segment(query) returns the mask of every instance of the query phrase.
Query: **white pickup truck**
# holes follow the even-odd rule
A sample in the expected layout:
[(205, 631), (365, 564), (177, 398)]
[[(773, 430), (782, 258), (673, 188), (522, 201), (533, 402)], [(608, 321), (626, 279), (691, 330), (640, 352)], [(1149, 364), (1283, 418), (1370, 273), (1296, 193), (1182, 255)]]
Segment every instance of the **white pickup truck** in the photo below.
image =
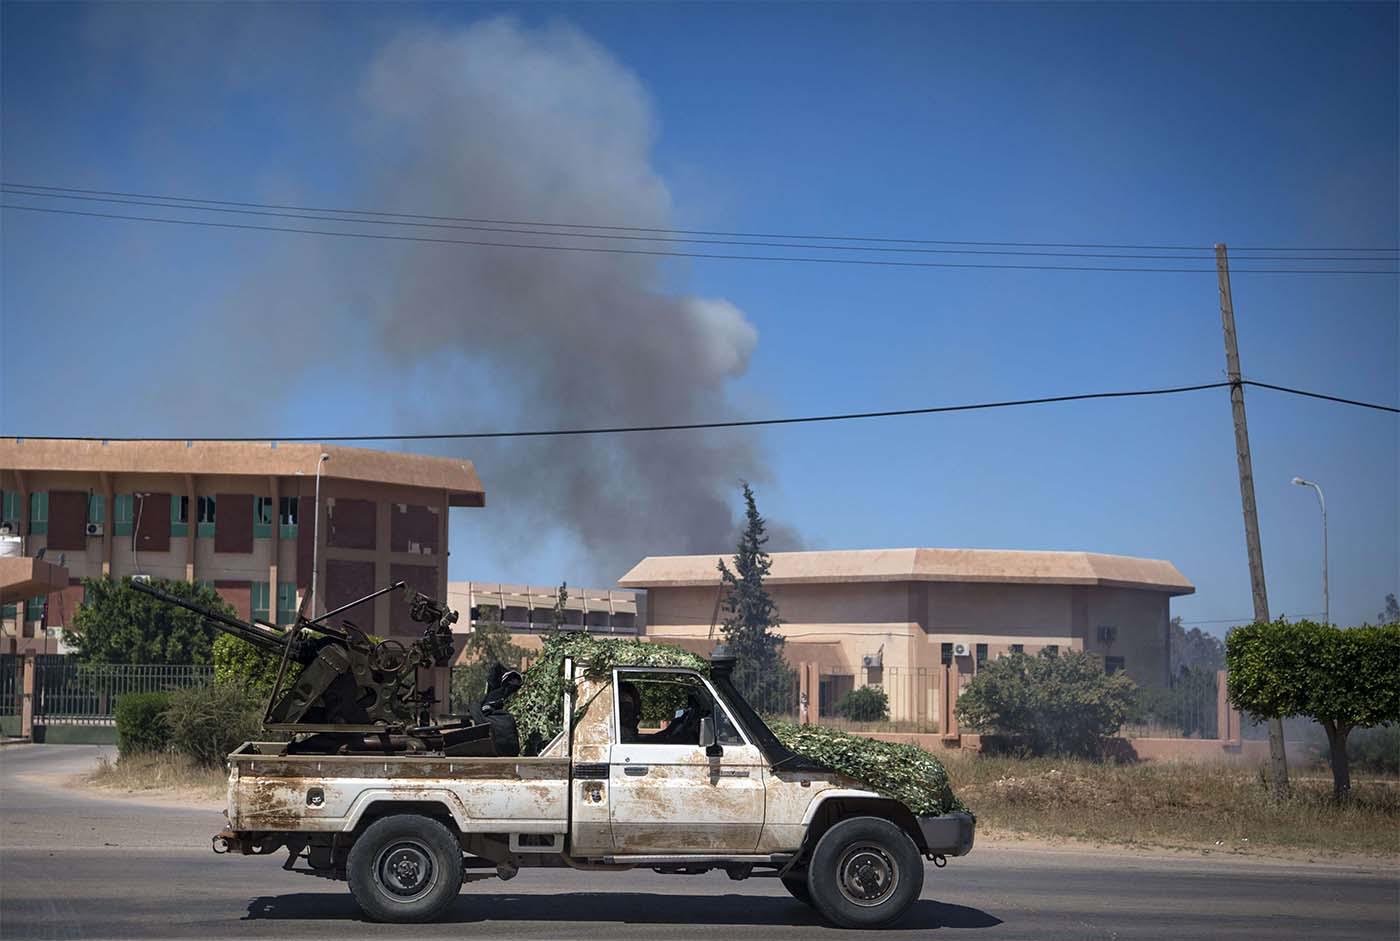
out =
[[(621, 872), (639, 867), (682, 875), (721, 869), (734, 879), (776, 876), (790, 893), (839, 926), (869, 928), (898, 918), (921, 894), (926, 859), (939, 867), (973, 847), (975, 820), (965, 813), (917, 817), (904, 805), (786, 749), (733, 687), (724, 664), (716, 660), (710, 677), (686, 668), (621, 667), (600, 678), (567, 659), (563, 667), (574, 680), (561, 706), (572, 721), (537, 757), (450, 757), (406, 754), (297, 755), (282, 743), (247, 742), (229, 757), (228, 829), (215, 837), (215, 851), (259, 854), (289, 849), (285, 869), (302, 863), (316, 874), (345, 880), (366, 916), (386, 922), (431, 921), (452, 904), (463, 883), (493, 877), (512, 879), (521, 868), (548, 866)], [(685, 706), (665, 728), (639, 730), (637, 702), (684, 702)]]

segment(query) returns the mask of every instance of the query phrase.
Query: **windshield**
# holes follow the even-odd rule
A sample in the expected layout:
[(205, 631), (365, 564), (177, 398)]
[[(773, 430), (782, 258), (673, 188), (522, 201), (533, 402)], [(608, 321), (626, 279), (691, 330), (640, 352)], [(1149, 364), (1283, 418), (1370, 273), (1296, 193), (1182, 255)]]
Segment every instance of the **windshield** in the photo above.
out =
[(747, 732), (749, 737), (758, 747), (773, 768), (789, 771), (829, 771), (827, 767), (787, 749), (732, 684), (728, 675), (717, 670), (711, 676), (711, 682)]

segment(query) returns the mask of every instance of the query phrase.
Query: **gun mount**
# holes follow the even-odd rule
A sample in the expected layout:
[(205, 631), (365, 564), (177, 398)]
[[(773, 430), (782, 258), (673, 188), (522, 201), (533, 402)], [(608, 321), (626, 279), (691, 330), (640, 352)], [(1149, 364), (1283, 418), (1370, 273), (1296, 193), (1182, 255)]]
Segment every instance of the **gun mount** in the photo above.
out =
[[(262, 720), (267, 730), (291, 733), (295, 738), (289, 751), (298, 753), (391, 752), (438, 752), (448, 755), (489, 755), (495, 753), (490, 723), (434, 724), (430, 712), (437, 701), (432, 688), (423, 689), (419, 670), (450, 666), (454, 653), (451, 625), (459, 619), (457, 613), (435, 598), (410, 589), (401, 581), (312, 619), (299, 612), (296, 622), (285, 630), (263, 622), (243, 620), (175, 596), (134, 578), (133, 589), (199, 615), (205, 622), (281, 659)], [(405, 592), (412, 621), (425, 625), (420, 636), (407, 645), (398, 639), (375, 639), (346, 619), (335, 625), (330, 619), (391, 592)]]

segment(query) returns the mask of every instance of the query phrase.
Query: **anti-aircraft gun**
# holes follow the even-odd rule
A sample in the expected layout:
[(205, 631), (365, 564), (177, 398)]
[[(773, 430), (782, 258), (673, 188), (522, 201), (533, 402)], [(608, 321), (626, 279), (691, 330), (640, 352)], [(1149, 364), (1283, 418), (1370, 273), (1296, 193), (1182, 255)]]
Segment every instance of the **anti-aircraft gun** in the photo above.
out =
[[(197, 614), (207, 623), (280, 659), (264, 715), (264, 729), (294, 736), (287, 753), (330, 754), (353, 752), (434, 752), (449, 756), (497, 754), (503, 741), (501, 721), (434, 723), (430, 713), (437, 700), (432, 689), (421, 689), (419, 670), (450, 666), (454, 653), (451, 627), (458, 619), (457, 613), (433, 597), (411, 590), (403, 580), (312, 619), (299, 612), (296, 622), (286, 630), (264, 622), (246, 621), (166, 593), (138, 577), (132, 580), (133, 589)], [(410, 643), (372, 637), (347, 620), (332, 624), (333, 617), (392, 592), (405, 592), (412, 621), (425, 625), (421, 635)]]

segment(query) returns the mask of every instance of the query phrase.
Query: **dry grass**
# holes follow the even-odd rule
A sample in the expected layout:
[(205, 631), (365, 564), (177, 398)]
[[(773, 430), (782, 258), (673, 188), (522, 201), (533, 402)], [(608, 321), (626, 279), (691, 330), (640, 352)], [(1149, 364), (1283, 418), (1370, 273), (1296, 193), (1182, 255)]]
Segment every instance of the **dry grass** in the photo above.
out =
[(1046, 838), (1069, 838), (1128, 845), (1229, 851), (1355, 853), (1400, 857), (1400, 779), (1365, 776), (1353, 780), (1353, 798), (1341, 807), (1331, 800), (1331, 776), (1294, 772), (1292, 795), (1280, 803), (1271, 801), (1258, 770), (1170, 763), (1119, 765), (1050, 759), (1024, 759), (951, 754), (945, 759), (956, 793), (976, 812), (981, 832), (1026, 834)]
[(131, 796), (138, 796), (221, 801), (226, 797), (227, 773), (221, 768), (211, 768), (200, 766), (183, 756), (172, 754), (141, 754), (122, 757), (115, 762), (102, 758), (95, 769), (83, 776), (83, 784)]

